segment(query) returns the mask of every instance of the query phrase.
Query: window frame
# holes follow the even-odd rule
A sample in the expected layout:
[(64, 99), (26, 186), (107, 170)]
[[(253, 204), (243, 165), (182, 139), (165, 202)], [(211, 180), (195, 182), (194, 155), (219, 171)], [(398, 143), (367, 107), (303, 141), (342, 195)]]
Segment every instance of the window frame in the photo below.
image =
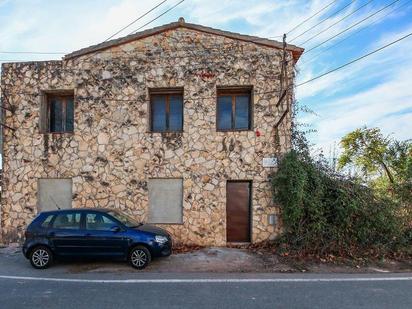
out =
[[(39, 119), (39, 123), (38, 127), (41, 134), (74, 134), (75, 128), (75, 114), (76, 108), (75, 89), (45, 89), (40, 91), (40, 98)], [(68, 97), (72, 98), (73, 102), (73, 130), (69, 131), (59, 131), (51, 132), (50, 128), (51, 120), (50, 122), (51, 99), (54, 97)], [(65, 103), (64, 110), (64, 120), (66, 117), (67, 103)], [(66, 126), (66, 119), (63, 128), (67, 127)]]
[[(235, 87), (225, 88), (217, 88), (216, 103), (216, 132), (234, 132), (249, 131), (253, 131), (253, 110), (252, 106), (253, 100), (252, 92), (253, 88), (251, 87)], [(249, 98), (248, 103), (249, 108), (248, 109), (248, 129), (236, 129), (236, 96), (245, 96), (246, 94)], [(224, 96), (231, 96), (231, 107), (232, 105), (231, 114), (231, 128), (227, 129), (223, 129), (219, 128), (218, 124), (219, 114), (219, 98)]]
[[(47, 97), (47, 128), (49, 133), (53, 134), (74, 133), (74, 95), (70, 94), (48, 94)], [(62, 126), (63, 130), (61, 131), (51, 131), (51, 103), (52, 99), (58, 99), (62, 101)], [(73, 130), (68, 131), (66, 127), (67, 121), (67, 108), (68, 100), (72, 98), (73, 104)]]
[[(149, 110), (149, 133), (184, 133), (184, 92), (183, 88), (153, 88), (149, 90), (150, 103)], [(163, 130), (153, 130), (153, 108), (154, 104), (153, 103), (153, 98), (156, 96), (166, 96), (166, 130), (162, 131)], [(181, 130), (170, 130), (170, 96), (181, 96), (182, 102), (182, 117)]]

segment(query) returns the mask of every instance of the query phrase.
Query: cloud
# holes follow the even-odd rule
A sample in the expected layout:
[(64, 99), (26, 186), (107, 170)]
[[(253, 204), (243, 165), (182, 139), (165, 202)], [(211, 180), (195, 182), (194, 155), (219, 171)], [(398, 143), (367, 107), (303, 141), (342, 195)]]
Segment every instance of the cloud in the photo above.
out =
[[(57, 49), (71, 51), (102, 41), (133, 19), (147, 11), (160, 1), (135, 1), (131, 0), (113, 1), (100, 1), (94, 0), (85, 2), (79, 1), (45, 3), (40, 1), (32, 1), (30, 6), (27, 1), (15, 1), (12, 5), (6, 1), (11, 8), (11, 13), (3, 22), (4, 26), (0, 31), (0, 47), (4, 49), (13, 46), (22, 49)], [(247, 0), (243, 1), (231, 0), (194, 0), (185, 2), (158, 21), (147, 27), (151, 27), (168, 20), (177, 13), (186, 16), (188, 21), (196, 22), (216, 27), (227, 26), (234, 30), (241, 23), (247, 24), (254, 34), (268, 37), (280, 35), (325, 6), (327, 1), (295, 1)], [(128, 30), (123, 32), (124, 35), (175, 4), (171, 2), (163, 5)], [(321, 14), (297, 30), (295, 35), (317, 22), (322, 16)], [(355, 9), (354, 5), (327, 22), (321, 27), (326, 27), (344, 14)], [(346, 22), (334, 27), (336, 32), (351, 21), (350, 17)], [(324, 12), (326, 16), (337, 9), (332, 5), (329, 10)], [(314, 43), (323, 38), (320, 36)]]
[[(160, 1), (136, 1), (132, 0), (112, 1), (100, 1), (95, 0), (86, 2), (80, 1), (54, 2), (49, 3), (38, 1), (32, 1), (29, 6), (28, 1), (17, 1), (13, 3), (8, 3), (8, 14), (3, 18), (0, 30), (0, 50), (50, 51), (57, 51), (70, 52), (102, 41), (121, 28), (156, 5)], [(126, 35), (165, 10), (170, 5), (166, 4), (149, 14), (134, 25), (122, 32), (119, 36)], [(29, 55), (19, 56), (15, 55), (12, 57), (24, 60), (59, 58), (59, 56), (39, 56)]]
[[(398, 118), (395, 122), (400, 130), (385, 133), (393, 133), (400, 139), (410, 138), (412, 130), (412, 120), (410, 111), (412, 107), (412, 90), (410, 73), (412, 69), (412, 55), (404, 52), (412, 49), (412, 37), (375, 54), (369, 58), (332, 76), (325, 77), (325, 82), (321, 85), (330, 87), (334, 84), (343, 85), (345, 80), (352, 79), (346, 85), (347, 91), (345, 95), (325, 105), (322, 114), (324, 118), (317, 125), (320, 133), (319, 140), (333, 139), (341, 136), (350, 130), (363, 125), (376, 126), (382, 125), (384, 130), (390, 127), (394, 129), (395, 125), (388, 126), (388, 122)], [(381, 40), (376, 45), (382, 46), (412, 31), (412, 24), (400, 31), (383, 35)], [(373, 85), (359, 92), (351, 91), (351, 86), (371, 77), (368, 75), (373, 75), (378, 81)], [(322, 90), (318, 86), (318, 92), (327, 91), (327, 87)], [(409, 131), (409, 137), (405, 133)], [(401, 113), (408, 110), (409, 112)]]
[(312, 122), (317, 130), (317, 134), (314, 137), (317, 145), (325, 149), (352, 130), (364, 126), (381, 128), (385, 134), (392, 134), (396, 139), (404, 140), (412, 137), (412, 89), (410, 79), (410, 72), (412, 69), (412, 60), (395, 69), (391, 68), (381, 73), (391, 73), (388, 71), (394, 71), (389, 79), (366, 90), (356, 93), (349, 93), (342, 97), (324, 105), (319, 109), (320, 117), (307, 117), (306, 120)]
[(267, 0), (259, 1), (259, 2), (251, 0), (240, 1), (232, 0), (212, 0), (208, 1), (200, 0), (195, 0), (185, 4), (185, 10), (193, 21), (204, 24), (213, 24), (216, 26), (223, 25), (236, 20), (242, 20), (256, 27), (261, 27), (267, 24), (267, 19), (262, 17), (271, 14), (275, 14), (284, 7), (290, 6), (290, 4), (283, 1), (281, 2), (276, 2)]

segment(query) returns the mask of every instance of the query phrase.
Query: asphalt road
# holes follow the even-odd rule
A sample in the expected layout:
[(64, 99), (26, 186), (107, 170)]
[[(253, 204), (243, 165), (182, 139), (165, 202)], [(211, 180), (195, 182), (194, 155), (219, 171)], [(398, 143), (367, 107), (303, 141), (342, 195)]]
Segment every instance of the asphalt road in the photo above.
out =
[(401, 308), (412, 308), (412, 274), (359, 275), (315, 274), (208, 274), (204, 273), (178, 274), (163, 273), (159, 274), (137, 273), (132, 276), (128, 275), (115, 276), (108, 274), (90, 274), (79, 276), (67, 276), (63, 278), (50, 277), (44, 278), (40, 272), (37, 276), (22, 278), (0, 277), (0, 308), (6, 308), (111, 308), (231, 308)]
[(156, 262), (144, 272), (134, 270), (125, 263), (120, 263), (60, 262), (45, 270), (34, 270), (18, 249), (2, 249), (0, 253), (0, 309), (19, 308), (74, 308), (78, 309), (85, 308), (119, 308), (226, 308), (350, 308), (412, 308), (412, 273), (359, 274), (269, 273), (256, 273), (156, 272)]

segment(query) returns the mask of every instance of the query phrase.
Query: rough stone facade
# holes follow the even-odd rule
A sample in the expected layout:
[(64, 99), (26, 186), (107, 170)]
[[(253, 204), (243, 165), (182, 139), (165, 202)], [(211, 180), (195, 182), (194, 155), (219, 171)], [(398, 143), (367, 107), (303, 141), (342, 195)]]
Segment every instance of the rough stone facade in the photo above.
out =
[[(275, 130), (275, 125), (291, 101), (292, 93), (277, 107), (280, 89), (280, 67), (283, 53), (281, 49), (180, 27), (91, 53), (58, 61), (31, 62), (3, 64), (1, 84), (3, 92), (3, 105), (11, 104), (15, 109), (14, 113), (5, 112), (3, 122), (16, 130), (3, 129), (3, 167), (4, 179), (1, 212), (2, 241), (7, 242), (21, 239), (25, 227), (37, 214), (38, 178), (71, 178), (73, 185), (72, 207), (114, 207), (125, 211), (142, 221), (146, 220), (148, 212), (148, 178), (183, 178), (183, 224), (161, 225), (171, 232), (177, 242), (206, 245), (226, 245), (226, 180), (252, 180), (252, 199), (251, 238), (253, 243), (275, 237), (281, 231), (279, 222), (273, 226), (268, 224), (268, 214), (279, 214), (279, 209), (272, 200), (269, 177), (276, 169), (262, 167), (262, 158), (279, 156), (290, 148), (290, 112)], [(216, 89), (221, 86), (252, 86), (252, 130), (238, 132), (216, 132)], [(149, 88), (183, 87), (184, 91), (184, 133), (151, 133), (149, 129)], [(73, 90), (75, 102), (74, 134), (43, 134), (39, 132), (40, 103), (44, 91)], [(286, 51), (288, 84), (293, 83), (294, 63), (292, 52)]]

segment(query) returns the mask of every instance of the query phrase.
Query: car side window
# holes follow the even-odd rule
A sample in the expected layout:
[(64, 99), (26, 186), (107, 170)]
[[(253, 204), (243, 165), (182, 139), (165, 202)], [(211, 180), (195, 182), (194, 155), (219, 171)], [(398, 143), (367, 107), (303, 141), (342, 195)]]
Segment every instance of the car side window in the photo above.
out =
[(114, 226), (118, 226), (118, 223), (117, 223), (107, 216), (103, 214), (97, 213), (88, 213), (86, 216), (86, 229), (91, 230), (105, 230), (109, 231)]
[(53, 223), (53, 228), (60, 229), (80, 229), (80, 225), (81, 213), (63, 213), (57, 215)]
[(51, 221), (54, 216), (55, 215), (49, 215), (49, 217), (48, 215), (42, 223), (41, 222), (41, 227), (45, 228), (49, 227)]

